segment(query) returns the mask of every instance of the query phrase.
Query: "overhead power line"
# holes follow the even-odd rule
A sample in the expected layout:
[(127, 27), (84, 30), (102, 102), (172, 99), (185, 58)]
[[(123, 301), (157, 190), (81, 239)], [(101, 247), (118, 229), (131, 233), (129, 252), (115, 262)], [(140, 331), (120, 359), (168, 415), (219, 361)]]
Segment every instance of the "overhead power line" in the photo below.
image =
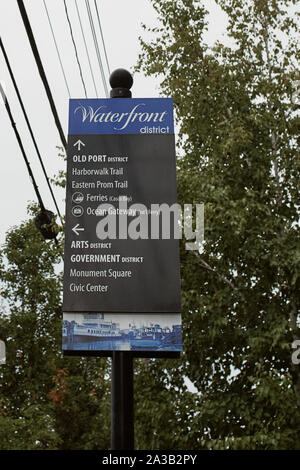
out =
[(27, 34), (31, 47), (41, 78), (43, 82), (44, 86), (53, 115), (57, 129), (59, 133), (63, 146), (67, 151), (67, 143), (59, 118), (50, 88), (48, 82), (41, 60), (28, 17), (23, 1), (24, 0), (17, 0), (19, 8), (22, 18)]
[(87, 44), (81, 19), (80, 14), (78, 7), (77, 0), (75, 0), (75, 4), (77, 12), (78, 18), (80, 25), (82, 35), (88, 60), (90, 70), (94, 87), (95, 93), (97, 98), (98, 98), (98, 94), (94, 76), (91, 63), (90, 57), (88, 49)]
[(89, 19), (89, 21), (93, 37), (96, 52), (99, 66), (103, 84), (107, 99), (109, 95), (103, 66), (100, 52), (99, 48), (96, 34), (93, 20), (90, 6), (89, 1), (90, 0), (85, 0), (86, 7)]
[(50, 17), (45, 0), (43, 0), (44, 6), (48, 20), (52, 35), (56, 50), (60, 64), (64, 79), (65, 84), (68, 92), (69, 97), (71, 97), (71, 95), (65, 72), (62, 61), (60, 53), (58, 47), (54, 32), (51, 21)]
[(16, 92), (21, 108), (33, 142), (36, 151), (48, 186), (59, 217), (61, 218), (61, 216), (54, 194), (43, 162), (37, 143), (30, 124), (28, 116), (23, 103), (14, 75), (3, 43), (0, 36), (0, 47), (2, 51), (8, 70)]
[(15, 123), (13, 117), (7, 98), (0, 82), (0, 93), (2, 96), (5, 106), (6, 109), (9, 116), (10, 120), (12, 126), (25, 162), (29, 175), (32, 181), (37, 198), (42, 212), (45, 212), (46, 210), (41, 197), (38, 187), (31, 169), (23, 144)]
[(75, 53), (76, 58), (78, 66), (82, 84), (84, 89), (85, 96), (87, 99), (87, 93), (85, 84), (84, 80), (81, 66), (80, 62), (76, 45), (73, 33), (73, 31), (71, 23), (69, 16), (67, 7), (66, 0), (63, 0), (64, 2), (65, 11), (68, 23), (72, 41), (74, 47)]
[(97, 15), (98, 22), (101, 36), (103, 47), (104, 52), (106, 60), (107, 68), (110, 76), (110, 68), (109, 64), (108, 59), (106, 48), (103, 34), (100, 19), (100, 17), (96, 0), (94, 0), (95, 7)]

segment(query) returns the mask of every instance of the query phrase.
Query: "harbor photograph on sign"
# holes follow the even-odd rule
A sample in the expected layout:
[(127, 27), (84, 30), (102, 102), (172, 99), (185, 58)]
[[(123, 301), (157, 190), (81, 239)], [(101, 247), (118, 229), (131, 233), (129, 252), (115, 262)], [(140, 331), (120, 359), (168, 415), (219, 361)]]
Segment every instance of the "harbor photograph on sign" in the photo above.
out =
[(167, 314), (161, 315), (155, 314), (139, 315), (135, 314), (131, 315), (118, 314), (88, 313), (64, 313), (63, 318), (63, 351), (144, 351), (167, 352), (182, 351), (182, 335), (181, 316), (178, 314)]

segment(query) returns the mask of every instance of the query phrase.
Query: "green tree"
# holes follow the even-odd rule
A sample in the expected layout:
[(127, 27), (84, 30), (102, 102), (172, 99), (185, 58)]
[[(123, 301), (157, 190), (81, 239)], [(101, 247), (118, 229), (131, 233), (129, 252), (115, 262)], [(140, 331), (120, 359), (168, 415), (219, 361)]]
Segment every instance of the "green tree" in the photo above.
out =
[(92, 358), (63, 358), (61, 351), (62, 312), (61, 307), (61, 280), (60, 267), (62, 251), (62, 236), (57, 245), (53, 242), (46, 242), (30, 220), (13, 229), (7, 233), (5, 244), (1, 252), (0, 273), (2, 304), (0, 319), (0, 338), (6, 342), (7, 354), (7, 364), (0, 366), (0, 449), (96, 449), (109, 447), (109, 385), (106, 375), (109, 367), (106, 361)]
[[(217, 42), (210, 48), (202, 39), (207, 26), (207, 12), (203, 2), (195, 0), (151, 0), (162, 26), (149, 31), (155, 36), (149, 43), (141, 39), (142, 50), (136, 70), (161, 78), (161, 95), (173, 97), (179, 130), (177, 163), (178, 169), (179, 203), (205, 203), (205, 242), (202, 252), (187, 251), (181, 246), (184, 337), (184, 353), (182, 362), (166, 363), (169, 388), (176, 387), (172, 380), (178, 373), (178, 369), (192, 381), (200, 393), (191, 395), (184, 387), (179, 389), (180, 401), (174, 420), (182, 426), (170, 438), (169, 445), (183, 448), (246, 449), (296, 449), (300, 447), (300, 370), (291, 361), (293, 339), (299, 339), (297, 316), (299, 309), (299, 245), (297, 232), (299, 228), (299, 126), (297, 88), (299, 82), (296, 14), (288, 11), (296, 2), (285, 0), (218, 0), (218, 4), (228, 16), (228, 32), (231, 47)], [(158, 362), (153, 362), (149, 367), (158, 368)]]

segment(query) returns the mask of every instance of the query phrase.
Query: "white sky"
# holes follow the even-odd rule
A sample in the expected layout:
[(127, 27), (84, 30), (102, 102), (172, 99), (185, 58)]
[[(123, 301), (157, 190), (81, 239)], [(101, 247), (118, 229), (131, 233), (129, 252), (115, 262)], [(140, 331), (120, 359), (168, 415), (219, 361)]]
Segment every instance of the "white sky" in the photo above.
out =
[[(60, 169), (64, 169), (64, 163), (58, 157), (57, 145), (61, 145), (41, 79), (38, 72), (17, 4), (16, 0), (0, 0), (0, 32), (28, 115), (49, 176), (52, 177)], [(149, 0), (97, 0), (111, 71), (120, 67), (131, 69), (136, 63), (140, 48), (138, 37), (144, 34), (140, 24), (143, 22), (150, 26), (156, 25), (156, 15)], [(4, 241), (6, 230), (27, 218), (26, 209), (29, 201), (36, 201), (36, 197), (4, 105), (0, 103), (0, 157), (1, 161), (0, 182), (0, 206), (1, 210), (0, 229), (0, 244)], [(68, 95), (60, 67), (44, 7), (43, 0), (24, 0), (25, 5), (64, 131), (67, 137), (68, 107)], [(64, 8), (63, 0), (46, 0), (47, 5), (64, 65), (72, 97), (80, 98), (84, 96)], [(46, 207), (55, 212), (52, 200), (25, 123), (1, 51), (0, 53), (0, 82), (5, 83), (7, 96), (28, 157)], [(95, 97), (76, 12), (74, 0), (66, 0), (83, 69), (89, 97)], [(212, 0), (207, 0), (210, 10), (210, 25), (207, 37), (210, 43), (221, 38), (225, 30), (226, 18)], [(92, 59), (94, 73), (101, 97), (105, 96), (97, 63), (84, 0), (77, 0), (81, 14)], [(156, 97), (159, 93), (158, 83), (152, 78), (146, 78), (139, 75), (134, 77), (134, 84), (132, 90), (134, 97)], [(54, 188), (55, 195), (62, 213), (64, 213), (64, 191)], [(96, 15), (93, 15), (96, 29), (97, 25)], [(91, 0), (91, 8), (95, 3)]]

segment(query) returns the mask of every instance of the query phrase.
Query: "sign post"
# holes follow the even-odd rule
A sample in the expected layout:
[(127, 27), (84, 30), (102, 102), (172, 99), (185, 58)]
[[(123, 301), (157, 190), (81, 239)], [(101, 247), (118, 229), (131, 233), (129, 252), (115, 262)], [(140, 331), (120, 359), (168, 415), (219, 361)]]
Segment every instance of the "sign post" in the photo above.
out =
[[(134, 450), (134, 387), (133, 358), (131, 352), (124, 352), (114, 351), (112, 355), (111, 392), (111, 444), (112, 450)], [(131, 98), (131, 93), (130, 89), (133, 83), (132, 76), (124, 71), (118, 72), (118, 69), (110, 78), (110, 83), (112, 87), (111, 93), (111, 97)]]
[(133, 356), (131, 352), (124, 352), (114, 351), (112, 358), (111, 394), (111, 440), (112, 450), (134, 450), (134, 397)]
[(63, 316), (63, 350), (65, 355), (91, 355), (112, 357), (111, 419), (112, 427), (112, 450), (134, 449), (133, 407), (133, 357), (178, 357), (182, 348), (178, 220), (175, 147), (172, 98), (131, 98), (132, 75), (124, 69), (118, 69), (110, 75), (111, 99), (70, 99), (67, 163), (66, 224), (65, 242)]

